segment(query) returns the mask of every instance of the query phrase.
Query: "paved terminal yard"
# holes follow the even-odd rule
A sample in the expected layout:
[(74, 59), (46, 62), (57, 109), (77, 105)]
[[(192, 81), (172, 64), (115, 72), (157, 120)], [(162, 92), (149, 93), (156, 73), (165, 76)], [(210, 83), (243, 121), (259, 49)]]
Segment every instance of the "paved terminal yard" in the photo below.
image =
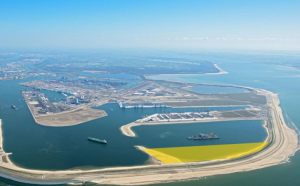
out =
[(214, 117), (214, 116), (206, 112), (197, 113), (193, 112), (187, 112), (183, 113), (174, 113), (160, 114), (156, 114), (148, 117), (141, 120), (136, 121), (139, 122), (153, 122), (158, 121), (156, 122), (173, 121), (188, 121), (195, 120), (193, 121), (204, 119), (209, 119), (207, 118), (213, 119)]

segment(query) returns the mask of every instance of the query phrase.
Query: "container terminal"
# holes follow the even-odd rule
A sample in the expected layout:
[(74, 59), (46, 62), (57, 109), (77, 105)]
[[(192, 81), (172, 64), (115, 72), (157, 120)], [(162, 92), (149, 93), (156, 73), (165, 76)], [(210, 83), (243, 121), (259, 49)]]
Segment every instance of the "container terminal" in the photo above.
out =
[(215, 112), (211, 112), (207, 111), (209, 112), (189, 112), (173, 113), (169, 112), (157, 114), (149, 115), (151, 116), (143, 116), (142, 119), (137, 120), (136, 123), (147, 122), (168, 122), (193, 121), (197, 121), (207, 119), (218, 119), (212, 114)]
[(149, 101), (145, 102), (118, 102), (120, 108), (153, 108), (157, 107), (162, 108), (168, 107), (166, 103), (158, 102), (152, 102)]

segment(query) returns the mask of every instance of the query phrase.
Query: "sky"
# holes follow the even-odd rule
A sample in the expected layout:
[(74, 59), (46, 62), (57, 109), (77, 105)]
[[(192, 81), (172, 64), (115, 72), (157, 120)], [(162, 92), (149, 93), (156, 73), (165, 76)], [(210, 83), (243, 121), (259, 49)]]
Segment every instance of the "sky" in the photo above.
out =
[(0, 0), (0, 47), (5, 48), (124, 48), (159, 48), (210, 49), (248, 49), (271, 50), (300, 50), (300, 0), (241, 0), (237, 1), (227, 0), (20, 0)]

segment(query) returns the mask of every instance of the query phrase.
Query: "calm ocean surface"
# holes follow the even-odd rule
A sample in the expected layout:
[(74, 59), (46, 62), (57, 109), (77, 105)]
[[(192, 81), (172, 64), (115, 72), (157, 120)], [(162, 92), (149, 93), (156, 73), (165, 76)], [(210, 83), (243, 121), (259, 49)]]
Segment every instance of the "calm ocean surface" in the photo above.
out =
[[(161, 110), (149, 109), (119, 109), (116, 104), (108, 104), (101, 107), (108, 112), (108, 117), (103, 118), (72, 127), (54, 128), (36, 125), (19, 92), (21, 88), (16, 82), (5, 81), (0, 83), (1, 90), (6, 90), (0, 92), (1, 107), (0, 116), (3, 122), (4, 149), (8, 152), (13, 152), (11, 158), (13, 162), (22, 167), (56, 170), (78, 167), (86, 167), (125, 166), (144, 163), (149, 159), (147, 155), (135, 149), (133, 145), (141, 145), (151, 148), (160, 147), (200, 145), (257, 142), (264, 141), (266, 134), (260, 121), (215, 122), (209, 123), (178, 125), (146, 126), (132, 128), (138, 135), (137, 139), (123, 136), (119, 130), (120, 126), (140, 118), (144, 115), (150, 115)], [(294, 127), (300, 125), (299, 107), (300, 103), (300, 71), (281, 66), (275, 66), (219, 59), (207, 59), (216, 63), (230, 74), (217, 75), (173, 76), (155, 76), (154, 79), (168, 79), (196, 83), (227, 84), (253, 87), (266, 89), (279, 94), (285, 118), (289, 126)], [(297, 152), (287, 163), (254, 171), (207, 177), (196, 180), (162, 184), (158, 184), (154, 186), (174, 186), (185, 185), (189, 186), (204, 185), (273, 185), (296, 185), (300, 184), (298, 173), (300, 162), (300, 156)], [(203, 141), (198, 142), (185, 140), (186, 136), (195, 135), (195, 132), (215, 132), (220, 136), (221, 140), (213, 140), (209, 142)], [(85, 138), (89, 136), (108, 139), (109, 144), (106, 146), (90, 143)], [(114, 162), (102, 161), (113, 154)], [(10, 108), (11, 103), (20, 107), (16, 111)], [(16, 185), (17, 183), (2, 179), (2, 180), (9, 183), (1, 185)], [(176, 109), (168, 109), (167, 110), (176, 111)], [(227, 108), (214, 108), (218, 110)], [(121, 161), (117, 159), (123, 157)]]

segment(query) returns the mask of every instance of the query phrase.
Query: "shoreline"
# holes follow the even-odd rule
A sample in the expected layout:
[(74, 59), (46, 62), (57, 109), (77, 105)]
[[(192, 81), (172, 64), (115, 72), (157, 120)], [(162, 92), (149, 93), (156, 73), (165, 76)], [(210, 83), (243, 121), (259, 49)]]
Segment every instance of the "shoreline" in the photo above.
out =
[[(285, 122), (283, 117), (281, 108), (279, 106), (280, 102), (277, 95), (271, 92), (261, 89), (259, 90), (251, 88), (261, 94), (265, 95), (268, 100), (268, 105), (270, 108), (270, 118), (272, 126), (271, 128), (266, 127), (270, 141), (269, 145), (257, 153), (252, 154), (239, 158), (231, 160), (224, 160), (201, 162), (155, 165), (143, 165), (128, 167), (118, 167), (87, 170), (73, 170), (51, 171), (34, 170), (18, 167), (11, 162), (9, 163), (1, 163), (0, 168), (0, 175), (7, 174), (11, 176), (10, 179), (27, 183), (32, 183), (47, 184), (55, 182), (60, 183), (78, 183), (86, 180), (97, 183), (102, 184), (131, 185), (139, 185), (183, 180), (215, 175), (254, 170), (280, 164), (295, 153), (298, 149), (298, 137), (295, 131), (288, 127)], [(99, 178), (99, 174), (105, 174), (105, 177)], [(0, 139), (2, 139), (2, 129), (0, 129)], [(193, 169), (187, 169), (186, 166), (193, 166)], [(3, 143), (0, 143), (1, 147), (3, 147)], [(98, 173), (98, 177), (94, 175)], [(114, 172), (118, 170), (118, 173)]]
[(218, 70), (220, 70), (219, 74), (228, 74), (228, 72), (223, 70), (224, 69), (221, 69), (215, 62), (214, 65)]
[(161, 161), (154, 157), (150, 154), (147, 152), (143, 150), (147, 148), (143, 146), (135, 146), (136, 148), (142, 152), (146, 153), (149, 157), (149, 159), (152, 163), (152, 165), (161, 165), (165, 164), (161, 162)]
[(152, 77), (150, 76), (155, 76), (159, 75), (164, 76), (171, 76), (175, 75), (186, 76), (203, 75), (216, 75), (227, 74), (230, 72), (225, 71), (218, 66), (218, 65), (214, 63), (215, 68), (216, 68), (221, 72), (213, 73), (204, 73), (188, 74), (147, 74), (149, 75), (145, 74), (144, 76), (146, 80), (147, 79), (154, 80), (150, 78)]

